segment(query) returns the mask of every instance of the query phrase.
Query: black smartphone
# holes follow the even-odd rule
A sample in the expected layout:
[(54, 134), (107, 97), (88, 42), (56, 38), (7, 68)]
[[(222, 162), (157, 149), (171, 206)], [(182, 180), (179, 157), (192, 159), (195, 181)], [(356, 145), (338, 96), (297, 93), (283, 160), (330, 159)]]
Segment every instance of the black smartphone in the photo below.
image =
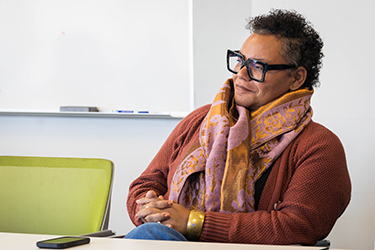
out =
[(87, 244), (90, 242), (90, 238), (84, 237), (79, 237), (66, 236), (57, 238), (55, 238), (36, 242), (37, 247), (42, 248), (58, 249), (62, 249), (76, 246), (80, 245)]

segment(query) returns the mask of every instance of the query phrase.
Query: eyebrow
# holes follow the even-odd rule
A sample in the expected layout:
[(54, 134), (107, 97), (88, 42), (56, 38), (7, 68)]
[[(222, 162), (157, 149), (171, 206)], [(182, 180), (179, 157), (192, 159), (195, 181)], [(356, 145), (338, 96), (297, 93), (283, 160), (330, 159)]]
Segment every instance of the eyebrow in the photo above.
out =
[[(251, 59), (262, 62), (266, 63), (264, 58), (251, 58)], [(246, 60), (250, 58), (246, 58), (246, 57), (239, 49), (238, 51), (234, 51), (242, 55)]]

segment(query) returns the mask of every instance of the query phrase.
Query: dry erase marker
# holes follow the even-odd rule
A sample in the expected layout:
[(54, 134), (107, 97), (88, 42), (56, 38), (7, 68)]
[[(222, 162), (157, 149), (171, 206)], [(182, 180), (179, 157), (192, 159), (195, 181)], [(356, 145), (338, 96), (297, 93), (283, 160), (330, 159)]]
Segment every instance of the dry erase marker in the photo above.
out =
[(150, 112), (148, 111), (138, 111), (139, 114), (148, 114)]
[(130, 110), (115, 110), (116, 113), (122, 113), (131, 114), (135, 112), (131, 110)]

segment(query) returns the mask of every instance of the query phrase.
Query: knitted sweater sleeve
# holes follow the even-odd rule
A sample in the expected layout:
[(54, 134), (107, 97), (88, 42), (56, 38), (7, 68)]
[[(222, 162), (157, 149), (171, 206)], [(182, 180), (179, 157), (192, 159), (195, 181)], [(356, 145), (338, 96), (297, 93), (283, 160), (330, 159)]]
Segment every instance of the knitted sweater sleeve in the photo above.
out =
[[(325, 238), (329, 233), (336, 221), (344, 211), (350, 201), (351, 185), (346, 163), (344, 150), (340, 141), (333, 133), (319, 124), (314, 123), (306, 127), (305, 131), (291, 143), (276, 162), (263, 190), (258, 211), (247, 213), (237, 213), (233, 214), (214, 212), (207, 212), (202, 234), (200, 241), (207, 241), (260, 244), (302, 244), (313, 245), (319, 240)], [(272, 198), (278, 192), (276, 201)], [(277, 206), (273, 206), (276, 202)]]

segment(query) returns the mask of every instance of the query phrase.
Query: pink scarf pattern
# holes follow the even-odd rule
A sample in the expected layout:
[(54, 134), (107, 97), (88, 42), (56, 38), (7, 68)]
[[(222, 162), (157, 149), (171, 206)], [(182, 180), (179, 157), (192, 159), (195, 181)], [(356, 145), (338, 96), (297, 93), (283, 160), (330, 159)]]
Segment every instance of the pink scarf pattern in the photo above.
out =
[(233, 82), (230, 78), (220, 90), (216, 96), (214, 101), (200, 128), (199, 140), (194, 144), (185, 158), (181, 162), (174, 175), (171, 186), (170, 199), (190, 209), (197, 209), (203, 211), (229, 212), (229, 213), (254, 211), (254, 184), (260, 177), (276, 160), (290, 143), (303, 129), (311, 121), (312, 113), (310, 102), (313, 90), (303, 89), (287, 93), (281, 97), (265, 105), (251, 113), (243, 107), (236, 105), (233, 96)]

